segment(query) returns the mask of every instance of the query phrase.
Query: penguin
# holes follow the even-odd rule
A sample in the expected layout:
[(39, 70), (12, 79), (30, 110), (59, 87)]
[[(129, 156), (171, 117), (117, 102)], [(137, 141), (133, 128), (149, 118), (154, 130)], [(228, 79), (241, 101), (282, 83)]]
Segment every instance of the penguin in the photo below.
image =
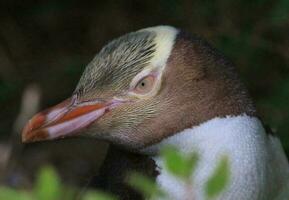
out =
[(76, 136), (88, 136), (99, 140), (103, 140), (120, 147), (126, 151), (130, 151), (147, 156), (155, 162), (156, 168), (156, 182), (168, 195), (172, 199), (180, 200), (187, 199), (185, 192), (185, 186), (168, 172), (159, 151), (166, 145), (174, 146), (185, 154), (196, 152), (200, 157), (192, 178), (192, 195), (190, 199), (199, 200), (206, 199), (205, 184), (216, 169), (221, 157), (226, 156), (228, 160), (230, 178), (229, 183), (226, 187), (215, 199), (230, 200), (269, 200), (276, 199), (285, 188), (289, 177), (289, 164), (279, 139), (271, 134), (267, 133), (259, 117), (253, 102), (245, 86), (240, 79), (234, 65), (224, 56), (204, 40), (171, 26), (156, 26), (132, 32), (111, 41), (98, 53), (88, 65), (83, 73), (77, 86), (71, 97), (59, 104), (37, 114), (28, 122), (23, 131), (22, 136), (23, 142), (31, 142)]

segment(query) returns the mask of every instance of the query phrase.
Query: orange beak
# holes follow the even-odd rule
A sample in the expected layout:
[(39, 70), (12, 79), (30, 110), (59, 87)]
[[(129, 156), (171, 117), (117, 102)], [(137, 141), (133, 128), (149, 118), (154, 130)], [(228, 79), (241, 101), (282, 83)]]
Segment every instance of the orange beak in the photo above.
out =
[(22, 142), (32, 142), (37, 141), (48, 140), (70, 136), (75, 135), (87, 128), (94, 122), (106, 113), (113, 105), (118, 104), (118, 102), (106, 103), (95, 101), (80, 103), (76, 103), (75, 98), (70, 98), (57, 105), (53, 107), (43, 111), (35, 115), (26, 125), (23, 130), (22, 135)]

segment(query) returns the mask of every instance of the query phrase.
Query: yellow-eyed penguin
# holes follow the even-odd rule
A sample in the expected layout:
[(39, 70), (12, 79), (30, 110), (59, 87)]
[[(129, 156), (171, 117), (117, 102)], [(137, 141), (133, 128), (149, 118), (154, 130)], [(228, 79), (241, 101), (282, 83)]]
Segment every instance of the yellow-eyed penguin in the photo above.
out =
[(288, 161), (278, 139), (266, 133), (257, 115), (256, 110), (246, 89), (240, 80), (233, 65), (216, 50), (202, 40), (170, 26), (157, 26), (130, 33), (114, 40), (104, 47), (88, 65), (71, 97), (58, 105), (39, 113), (30, 120), (23, 131), (23, 141), (28, 142), (58, 138), (77, 135), (84, 135), (107, 141), (122, 146), (126, 149), (149, 155), (155, 160), (159, 173), (156, 179), (158, 185), (168, 193), (171, 198), (181, 200), (185, 199), (184, 188), (182, 184), (165, 170), (159, 151), (162, 146), (170, 144), (175, 146), (185, 153), (196, 152), (201, 156), (193, 177), (192, 199), (201, 200), (206, 198), (204, 186), (206, 182), (215, 170), (220, 159), (223, 155), (227, 155), (230, 166), (230, 183), (216, 199), (251, 200), (271, 200), (276, 198), (284, 188), (289, 177)]

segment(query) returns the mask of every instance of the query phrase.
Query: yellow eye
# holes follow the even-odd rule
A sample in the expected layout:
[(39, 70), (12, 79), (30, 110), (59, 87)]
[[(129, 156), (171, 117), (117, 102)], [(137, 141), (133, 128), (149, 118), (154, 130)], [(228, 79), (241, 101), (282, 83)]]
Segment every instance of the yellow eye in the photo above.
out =
[(153, 89), (155, 79), (154, 76), (150, 76), (152, 75), (148, 76), (144, 78), (139, 81), (134, 89), (134, 92), (138, 94), (145, 94), (149, 92)]

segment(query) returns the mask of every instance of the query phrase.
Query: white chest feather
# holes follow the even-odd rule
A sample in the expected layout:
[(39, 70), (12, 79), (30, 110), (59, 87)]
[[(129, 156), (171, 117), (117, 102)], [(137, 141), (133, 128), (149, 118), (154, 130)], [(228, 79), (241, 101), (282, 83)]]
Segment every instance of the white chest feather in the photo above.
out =
[(193, 196), (187, 197), (186, 195), (185, 188), (179, 180), (169, 174), (164, 168), (162, 161), (160, 157), (153, 157), (157, 165), (160, 170), (160, 174), (157, 178), (157, 182), (169, 195), (173, 199), (182, 200), (189, 199), (200, 200), (207, 199), (204, 189), (205, 184), (216, 168), (222, 156), (226, 156), (229, 158), (230, 170), (230, 178), (229, 183), (225, 189), (216, 199), (228, 200), (230, 199), (239, 200), (271, 200), (276, 198), (282, 187), (289, 178), (289, 170), (288, 163), (278, 139), (266, 135), (260, 121), (256, 118), (243, 115), (243, 116), (220, 118), (213, 119), (191, 129), (187, 129), (164, 140), (159, 144), (149, 147), (144, 151), (157, 151), (161, 146), (170, 144), (176, 146), (184, 153), (197, 152), (200, 156), (197, 168), (192, 178), (193, 182)]

